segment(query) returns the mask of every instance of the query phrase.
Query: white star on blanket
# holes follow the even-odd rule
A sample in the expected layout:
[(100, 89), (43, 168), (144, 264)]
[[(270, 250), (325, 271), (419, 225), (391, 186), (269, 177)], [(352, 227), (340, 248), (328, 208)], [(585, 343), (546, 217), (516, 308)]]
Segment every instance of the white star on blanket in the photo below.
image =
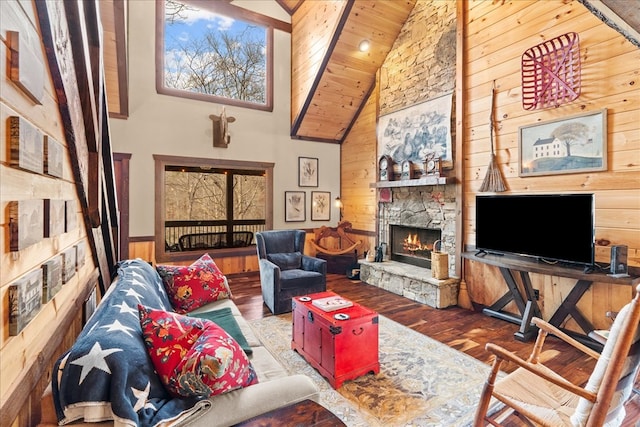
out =
[(129, 289), (123, 290), (121, 290), (121, 292), (125, 292), (125, 295), (130, 296), (136, 298), (139, 303), (141, 302), (142, 295), (138, 293), (134, 290), (130, 288)]
[(138, 310), (133, 308), (129, 306), (126, 302), (123, 301), (119, 304), (114, 304), (114, 306), (120, 308), (119, 312), (122, 313), (127, 313), (133, 315), (138, 320), (139, 316)]
[(122, 351), (122, 349), (115, 348), (103, 350), (98, 341), (93, 346), (88, 354), (82, 356), (71, 362), (71, 364), (82, 366), (81, 374), (79, 380), (79, 384), (81, 384), (90, 371), (95, 368), (110, 374), (112, 373), (106, 363), (105, 358), (109, 355), (116, 352)]
[(125, 333), (130, 336), (134, 336), (128, 331), (133, 331), (134, 329), (123, 325), (117, 320), (116, 319), (113, 323), (102, 326), (100, 327), (105, 329), (109, 332), (117, 331), (121, 331)]
[(134, 411), (139, 411), (140, 409), (147, 408), (157, 409), (151, 402), (147, 402), (148, 396), (150, 392), (150, 383), (148, 382), (146, 387), (144, 390), (140, 390), (133, 387), (131, 387), (132, 392), (134, 396), (135, 396), (137, 400), (134, 406)]
[(132, 286), (138, 286), (144, 288), (142, 289), (146, 289), (148, 285), (147, 284), (144, 279), (144, 276), (135, 271), (132, 271), (131, 274), (132, 278), (131, 283)]
[[(142, 279), (142, 283), (138, 282), (137, 278), (136, 280), (135, 278), (132, 284), (140, 285), (141, 284), (145, 286), (147, 285), (147, 281), (146, 281), (145, 277), (136, 271), (132, 271), (132, 276)], [(157, 289), (161, 294), (165, 294), (165, 290), (163, 285), (161, 281), (160, 280), (157, 284)]]

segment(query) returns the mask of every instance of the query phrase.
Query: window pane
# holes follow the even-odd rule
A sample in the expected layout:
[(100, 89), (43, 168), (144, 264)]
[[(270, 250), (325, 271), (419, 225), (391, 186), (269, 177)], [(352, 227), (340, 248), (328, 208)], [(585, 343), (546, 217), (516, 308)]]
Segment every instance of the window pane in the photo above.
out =
[(246, 22), (175, 1), (167, 0), (165, 4), (164, 49), (164, 86), (170, 88), (242, 101), (265, 104), (267, 95), (267, 28), (254, 23)]
[(155, 210), (155, 236), (156, 258), (158, 262), (192, 260), (193, 251), (215, 251), (216, 255), (223, 257), (249, 253), (247, 247), (255, 244), (254, 233), (272, 228), (272, 212), (266, 210), (272, 206), (273, 164), (260, 163), (232, 160), (154, 155), (156, 166), (155, 192), (162, 209)]
[(248, 175), (234, 175), (233, 184), (233, 195), (234, 205), (233, 214), (234, 220), (249, 219), (264, 219), (266, 215), (265, 209), (266, 203), (266, 180), (264, 176)]
[(212, 173), (186, 171), (165, 171), (165, 217), (166, 221), (185, 220), (226, 220), (226, 175), (222, 173)]

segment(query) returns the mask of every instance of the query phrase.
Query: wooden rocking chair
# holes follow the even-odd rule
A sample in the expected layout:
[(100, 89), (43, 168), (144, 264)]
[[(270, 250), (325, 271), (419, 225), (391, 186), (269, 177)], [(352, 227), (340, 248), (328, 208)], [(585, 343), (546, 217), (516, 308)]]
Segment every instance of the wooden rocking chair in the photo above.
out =
[[(543, 320), (534, 317), (533, 322), (540, 329), (529, 359), (525, 361), (513, 353), (491, 343), (486, 344), (486, 349), (495, 355), (493, 366), (481, 395), (474, 423), (474, 427), (489, 425), (500, 426), (498, 420), (507, 411), (514, 412), (530, 425), (556, 427), (564, 426), (611, 427), (620, 425), (625, 417), (624, 405), (631, 393), (640, 362), (640, 286), (638, 286), (633, 300), (623, 307), (615, 319), (608, 338), (601, 353), (592, 350)], [(550, 333), (598, 360), (587, 384), (583, 387), (572, 383), (543, 365), (539, 359), (545, 339)], [(503, 378), (496, 380), (503, 360), (519, 365), (515, 371)], [(505, 405), (502, 409), (491, 415), (486, 414), (493, 397)]]

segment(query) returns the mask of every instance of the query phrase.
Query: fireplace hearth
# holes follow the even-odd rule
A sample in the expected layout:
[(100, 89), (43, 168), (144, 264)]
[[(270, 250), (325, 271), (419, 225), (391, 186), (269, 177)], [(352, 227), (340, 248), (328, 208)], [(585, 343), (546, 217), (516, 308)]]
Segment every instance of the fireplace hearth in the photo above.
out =
[(433, 229), (399, 225), (390, 225), (390, 235), (391, 239), (390, 252), (390, 259), (396, 261), (413, 265), (425, 268), (431, 268), (431, 255), (435, 242), (441, 239), (441, 231), (438, 229)]

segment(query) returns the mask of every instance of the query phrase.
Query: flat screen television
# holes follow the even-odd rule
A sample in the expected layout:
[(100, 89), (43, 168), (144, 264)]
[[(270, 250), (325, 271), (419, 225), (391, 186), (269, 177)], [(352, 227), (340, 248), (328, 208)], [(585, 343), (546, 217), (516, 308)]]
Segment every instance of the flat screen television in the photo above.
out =
[(501, 254), (511, 254), (536, 258), (541, 261), (559, 262), (590, 267), (594, 265), (595, 241), (595, 203), (594, 194), (532, 194), (476, 195), (476, 250), (488, 253)]

